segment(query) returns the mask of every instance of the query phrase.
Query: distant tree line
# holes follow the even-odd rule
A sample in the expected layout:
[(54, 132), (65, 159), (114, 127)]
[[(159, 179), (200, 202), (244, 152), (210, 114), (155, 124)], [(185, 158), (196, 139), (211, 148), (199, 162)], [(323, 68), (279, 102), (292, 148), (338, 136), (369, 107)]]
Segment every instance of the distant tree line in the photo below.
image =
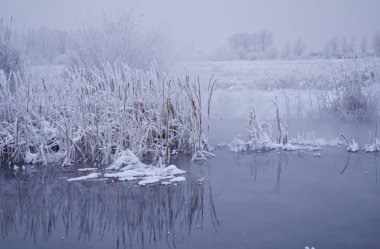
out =
[(227, 40), (226, 47), (220, 48), (211, 55), (211, 58), (217, 60), (248, 60), (271, 59), (276, 59), (281, 58), (285, 59), (316, 58), (360, 58), (374, 56), (380, 56), (380, 32), (374, 33), (372, 40), (368, 42), (366, 38), (361, 39), (360, 41), (353, 37), (348, 38), (343, 36), (344, 37), (335, 36), (329, 39), (321, 51), (314, 51), (306, 53), (306, 44), (302, 39), (298, 39), (293, 42), (286, 42), (282, 50), (278, 50), (274, 45), (274, 36), (272, 32), (264, 29), (259, 32), (255, 32), (251, 33), (243, 32), (236, 33), (230, 36)]

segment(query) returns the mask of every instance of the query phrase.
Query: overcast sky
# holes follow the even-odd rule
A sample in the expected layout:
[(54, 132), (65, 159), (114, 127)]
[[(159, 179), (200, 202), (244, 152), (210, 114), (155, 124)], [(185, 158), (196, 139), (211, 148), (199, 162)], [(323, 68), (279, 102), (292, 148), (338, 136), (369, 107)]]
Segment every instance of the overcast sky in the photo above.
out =
[(90, 15), (95, 16), (105, 12), (112, 13), (125, 9), (133, 8), (136, 13), (140, 14), (140, 21), (149, 25), (164, 26), (171, 31), (176, 42), (181, 46), (191, 46), (199, 50), (208, 51), (217, 47), (231, 34), (238, 31), (258, 31), (263, 28), (271, 30), (275, 36), (276, 45), (280, 49), (286, 41), (293, 41), (298, 38), (302, 38), (306, 43), (308, 50), (316, 50), (322, 48), (326, 40), (334, 35), (354, 36), (360, 38), (366, 36), (370, 39), (373, 33), (380, 30), (380, 0), (249, 0), (120, 0), (0, 0), (0, 16), (7, 18), (12, 16), (16, 19), (18, 27), (37, 27), (42, 25), (54, 28), (69, 30), (73, 29)]

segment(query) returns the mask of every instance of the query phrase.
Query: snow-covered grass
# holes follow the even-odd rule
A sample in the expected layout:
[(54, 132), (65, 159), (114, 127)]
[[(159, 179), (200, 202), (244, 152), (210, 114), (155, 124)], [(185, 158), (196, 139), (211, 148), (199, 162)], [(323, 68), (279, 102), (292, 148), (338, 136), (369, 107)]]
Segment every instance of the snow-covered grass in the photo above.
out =
[(177, 65), (181, 70), (184, 66), (190, 74), (196, 74), (205, 79), (212, 73), (218, 80), (215, 89), (213, 101), (214, 112), (223, 118), (238, 119), (245, 118), (248, 112), (254, 108), (258, 117), (264, 117), (273, 112), (273, 101), (278, 98), (280, 112), (284, 114), (286, 119), (324, 119), (333, 117), (345, 120), (359, 120), (372, 119), (379, 116), (380, 104), (377, 97), (380, 93), (380, 72), (379, 68), (380, 58), (367, 58), (365, 59), (298, 60), (252, 61), (212, 61), (181, 64)]
[[(109, 165), (116, 159), (119, 152), (130, 150), (140, 159), (169, 161), (172, 153), (193, 153), (197, 156), (200, 151), (208, 151), (206, 135), (204, 131), (206, 113), (202, 113), (202, 99), (199, 79), (187, 77), (183, 78), (172, 78), (165, 74), (159, 73), (153, 68), (149, 71), (142, 71), (124, 66), (113, 66), (104, 63), (101, 68), (85, 69), (77, 68), (73, 71), (65, 71), (52, 77), (44, 77), (40, 74), (14, 74), (14, 88), (10, 87), (10, 83), (0, 71), (0, 156), (2, 161), (37, 163), (57, 163), (68, 165), (78, 162), (94, 162), (98, 165)], [(204, 106), (210, 106), (210, 100), (206, 98)]]

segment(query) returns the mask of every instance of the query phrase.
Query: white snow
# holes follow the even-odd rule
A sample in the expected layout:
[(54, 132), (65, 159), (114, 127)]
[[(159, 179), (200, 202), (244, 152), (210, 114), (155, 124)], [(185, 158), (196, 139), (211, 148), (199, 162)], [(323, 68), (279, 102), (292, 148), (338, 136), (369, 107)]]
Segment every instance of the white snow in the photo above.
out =
[(316, 137), (315, 133), (314, 132), (302, 133), (298, 132), (297, 138), (291, 138), (289, 139), (290, 143), (299, 145), (303, 145), (317, 147), (325, 147), (329, 146), (333, 147), (340, 146), (343, 142), (337, 138), (333, 140), (327, 140), (326, 138), (320, 137), (321, 138)]
[(131, 151), (127, 150), (119, 154), (119, 156), (111, 166), (106, 169), (117, 170), (117, 172), (103, 174), (105, 178), (116, 178), (122, 181), (127, 181), (140, 180), (137, 185), (144, 186), (160, 182), (161, 180), (167, 180), (161, 184), (166, 184), (174, 182), (180, 181), (185, 178), (179, 178), (176, 176), (181, 175), (186, 173), (186, 171), (179, 169), (174, 165), (164, 166), (166, 165), (159, 164), (155, 166), (153, 165), (147, 165), (139, 161), (135, 154)]
[(350, 143), (347, 147), (347, 151), (350, 152), (358, 152), (359, 150), (359, 146), (353, 138), (352, 143)]
[(363, 149), (364, 151), (369, 152), (375, 152), (380, 151), (380, 140), (376, 138), (375, 141), (375, 143), (373, 144), (366, 144)]
[(36, 164), (38, 161), (38, 153), (31, 153), (30, 150), (27, 150), (25, 154), (25, 162), (27, 163)]
[(124, 170), (132, 169), (140, 166), (141, 163), (135, 154), (133, 154), (133, 152), (129, 150), (128, 150), (121, 152), (117, 157), (117, 159), (108, 167), (105, 169), (113, 170), (117, 170), (121, 168), (124, 168)]

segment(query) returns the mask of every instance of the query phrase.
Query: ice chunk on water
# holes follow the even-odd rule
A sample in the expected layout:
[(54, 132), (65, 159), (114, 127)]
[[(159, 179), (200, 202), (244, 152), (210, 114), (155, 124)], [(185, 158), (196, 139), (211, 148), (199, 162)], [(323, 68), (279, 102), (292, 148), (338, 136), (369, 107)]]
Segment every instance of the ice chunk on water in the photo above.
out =
[(78, 177), (72, 178), (67, 179), (67, 181), (76, 181), (90, 179), (96, 178), (100, 176), (102, 174), (98, 173), (91, 173), (88, 175)]

